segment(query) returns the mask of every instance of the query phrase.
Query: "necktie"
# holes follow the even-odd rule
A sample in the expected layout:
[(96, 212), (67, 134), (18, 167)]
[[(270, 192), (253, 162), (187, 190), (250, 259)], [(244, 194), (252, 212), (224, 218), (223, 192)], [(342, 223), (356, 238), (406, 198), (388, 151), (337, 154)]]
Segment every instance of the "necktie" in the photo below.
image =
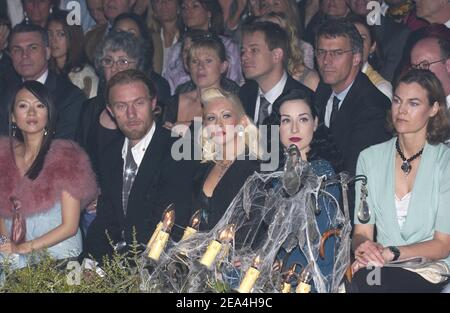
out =
[(260, 96), (260, 103), (258, 119), (257, 124), (260, 125), (264, 122), (265, 118), (269, 116), (268, 107), (269, 109), (270, 103), (264, 96)]
[(127, 156), (126, 154), (125, 165), (125, 169), (123, 173), (123, 185), (122, 198), (124, 214), (125, 216), (127, 212), (127, 207), (129, 195), (138, 169), (137, 165), (133, 157), (133, 156), (130, 143), (128, 143)]
[(339, 107), (340, 99), (335, 96), (333, 98), (332, 110), (330, 118), (329, 127), (330, 129), (333, 123), (336, 118)]

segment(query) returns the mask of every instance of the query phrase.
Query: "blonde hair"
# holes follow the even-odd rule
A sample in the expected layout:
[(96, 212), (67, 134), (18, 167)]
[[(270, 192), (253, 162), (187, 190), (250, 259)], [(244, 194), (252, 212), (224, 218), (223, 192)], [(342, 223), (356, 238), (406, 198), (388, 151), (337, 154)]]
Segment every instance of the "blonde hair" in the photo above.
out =
[[(246, 154), (256, 157), (258, 159), (262, 159), (262, 148), (260, 147), (258, 129), (250, 120), (246, 114), (239, 98), (235, 95), (214, 87), (206, 89), (201, 92), (201, 103), (204, 109), (211, 102), (218, 99), (224, 99), (232, 104), (239, 118), (247, 117), (247, 125), (244, 127), (243, 132), (244, 143), (246, 147)], [(217, 151), (215, 151), (216, 143), (209, 137), (205, 128), (203, 128), (199, 139), (202, 149), (202, 162), (206, 162), (211, 161), (216, 162), (217, 155)]]

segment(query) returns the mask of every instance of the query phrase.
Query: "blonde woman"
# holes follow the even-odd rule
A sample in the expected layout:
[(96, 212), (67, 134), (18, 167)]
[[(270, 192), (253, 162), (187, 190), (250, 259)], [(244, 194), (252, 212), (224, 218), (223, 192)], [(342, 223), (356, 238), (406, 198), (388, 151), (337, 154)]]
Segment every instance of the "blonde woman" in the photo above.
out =
[(222, 216), (248, 177), (258, 169), (261, 150), (258, 143), (257, 128), (246, 114), (238, 97), (217, 88), (212, 88), (202, 91), (201, 98), (203, 109), (203, 129), (201, 138), (202, 152), (202, 163), (197, 174), (198, 187), (195, 210), (201, 209), (202, 219), (200, 226), (201, 231), (212, 229)]
[(318, 73), (313, 68), (313, 62), (314, 55), (312, 46), (307, 43), (300, 40), (297, 34), (296, 26), (289, 20), (287, 15), (281, 12), (271, 12), (258, 19), (258, 21), (266, 21), (278, 24), (281, 27), (288, 33), (289, 39), (289, 49), (288, 72), (292, 77), (312, 90), (316, 91), (320, 79)]

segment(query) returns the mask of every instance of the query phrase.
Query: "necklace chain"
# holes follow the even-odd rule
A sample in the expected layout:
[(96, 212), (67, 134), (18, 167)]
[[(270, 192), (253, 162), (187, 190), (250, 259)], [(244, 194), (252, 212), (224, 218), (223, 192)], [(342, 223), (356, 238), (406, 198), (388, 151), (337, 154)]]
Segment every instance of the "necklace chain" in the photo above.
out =
[(396, 144), (396, 149), (399, 155), (402, 160), (401, 170), (407, 175), (411, 172), (412, 167), (410, 163), (417, 158), (422, 155), (424, 148), (424, 147), (418, 152), (409, 158), (407, 160), (406, 158), (401, 150), (398, 138), (397, 137)]

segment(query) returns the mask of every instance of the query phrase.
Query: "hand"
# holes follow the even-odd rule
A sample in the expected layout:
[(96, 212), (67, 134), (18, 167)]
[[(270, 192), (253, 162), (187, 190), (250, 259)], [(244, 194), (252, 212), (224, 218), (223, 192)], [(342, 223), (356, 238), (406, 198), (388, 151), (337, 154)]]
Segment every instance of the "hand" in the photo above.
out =
[(96, 211), (98, 198), (95, 199), (90, 203), (89, 204), (86, 208), (87, 209), (85, 209), (87, 213), (95, 213)]
[(384, 248), (382, 252), (382, 256), (383, 258), (386, 263), (391, 262), (394, 258), (395, 256), (390, 249), (386, 247), (387, 248)]
[(377, 267), (381, 267), (385, 264), (385, 260), (382, 255), (384, 247), (379, 244), (369, 240), (367, 240), (358, 246), (358, 247), (355, 251), (355, 257), (357, 261), (363, 265), (364, 268), (370, 265), (373, 265)]
[(7, 255), (12, 254), (26, 254), (30, 253), (32, 249), (32, 245), (31, 241), (29, 242), (25, 242), (17, 245), (10, 241), (6, 243), (1, 245), (0, 246), (0, 252), (7, 254)]
[(362, 263), (357, 260), (355, 260), (352, 264), (351, 266), (352, 276), (359, 270), (360, 270), (360, 269), (365, 267)]

